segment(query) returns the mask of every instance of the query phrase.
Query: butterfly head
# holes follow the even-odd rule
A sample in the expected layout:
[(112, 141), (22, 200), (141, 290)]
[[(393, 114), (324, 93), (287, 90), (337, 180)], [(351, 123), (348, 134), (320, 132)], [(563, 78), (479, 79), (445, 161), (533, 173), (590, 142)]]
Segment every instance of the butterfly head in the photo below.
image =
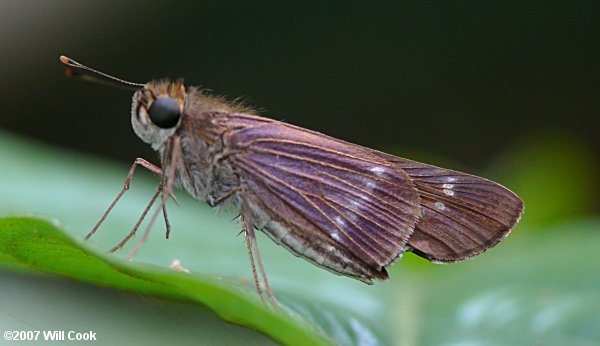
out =
[(181, 121), (182, 116), (187, 96), (185, 87), (182, 80), (178, 80), (173, 82), (168, 80), (150, 81), (145, 84), (143, 89), (136, 91), (133, 98), (132, 111), (132, 125), (137, 135), (144, 141), (150, 144), (156, 149), (162, 146), (175, 131)]
[(155, 150), (161, 149), (175, 131), (180, 123), (187, 96), (183, 80), (179, 79), (175, 81), (165, 80), (152, 81), (145, 84), (131, 82), (91, 68), (61, 54), (59, 60), (68, 67), (66, 72), (70, 76), (76, 76), (98, 82), (136, 90), (133, 98), (132, 113), (132, 124), (135, 132), (142, 140), (152, 145)]

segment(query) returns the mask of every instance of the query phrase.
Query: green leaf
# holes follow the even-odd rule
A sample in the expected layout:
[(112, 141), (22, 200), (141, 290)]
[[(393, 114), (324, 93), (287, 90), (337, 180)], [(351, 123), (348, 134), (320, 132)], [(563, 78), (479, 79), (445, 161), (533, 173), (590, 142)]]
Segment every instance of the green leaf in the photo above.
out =
[[(410, 337), (403, 340), (408, 344), (443, 345), (596, 345), (600, 340), (600, 266), (597, 260), (600, 238), (600, 218), (567, 223), (544, 229), (542, 236), (520, 228), (500, 245), (477, 258), (452, 265), (428, 267), (427, 271), (405, 271), (397, 293), (404, 298), (394, 300), (408, 302), (409, 307), (396, 319), (412, 326)], [(407, 330), (398, 330), (397, 338), (401, 339)]]
[(67, 236), (49, 222), (32, 218), (1, 218), (0, 223), (0, 254), (5, 266), (15, 266), (19, 269), (27, 268), (68, 277), (95, 284), (147, 295), (152, 295), (181, 300), (188, 300), (209, 306), (225, 320), (263, 331), (275, 339), (284, 342), (300, 340), (307, 344), (323, 344), (327, 340), (314, 329), (299, 320), (295, 320), (285, 313), (265, 309), (262, 303), (253, 297), (249, 297), (249, 292), (234, 284), (228, 283), (206, 276), (200, 278), (170, 270), (123, 261), (112, 256), (102, 255), (91, 251)]

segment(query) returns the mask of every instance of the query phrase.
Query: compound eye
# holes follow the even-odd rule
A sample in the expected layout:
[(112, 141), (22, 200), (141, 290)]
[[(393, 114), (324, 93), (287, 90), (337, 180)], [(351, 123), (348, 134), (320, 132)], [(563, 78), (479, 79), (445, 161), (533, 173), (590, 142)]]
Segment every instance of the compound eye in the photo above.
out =
[(175, 99), (168, 97), (162, 97), (155, 100), (148, 111), (151, 121), (157, 126), (164, 129), (171, 128), (175, 126), (178, 122), (181, 115), (181, 111), (179, 103)]

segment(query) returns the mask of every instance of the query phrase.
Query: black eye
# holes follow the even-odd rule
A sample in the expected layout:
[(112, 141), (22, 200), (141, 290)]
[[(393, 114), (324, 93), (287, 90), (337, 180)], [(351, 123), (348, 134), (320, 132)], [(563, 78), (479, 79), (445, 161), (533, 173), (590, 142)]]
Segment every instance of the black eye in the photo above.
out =
[(181, 112), (179, 104), (175, 99), (168, 97), (162, 97), (155, 100), (148, 111), (151, 121), (157, 126), (164, 129), (174, 127), (177, 123), (181, 115)]

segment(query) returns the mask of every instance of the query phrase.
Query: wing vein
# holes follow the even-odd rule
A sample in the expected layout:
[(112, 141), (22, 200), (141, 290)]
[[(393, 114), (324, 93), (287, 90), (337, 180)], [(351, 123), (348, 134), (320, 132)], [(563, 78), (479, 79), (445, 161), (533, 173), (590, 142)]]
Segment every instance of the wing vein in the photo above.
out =
[[(324, 171), (319, 171), (331, 178), (340, 182), (356, 189), (369, 196), (374, 198), (382, 203), (395, 209), (400, 213), (407, 213), (401, 209), (400, 208), (389, 203), (383, 199), (376, 196), (367, 191), (360, 188), (350, 183), (343, 179), (342, 179)], [(412, 205), (402, 199), (396, 199), (399, 201), (410, 207), (414, 207)], [(394, 215), (391, 215), (386, 212), (385, 211), (386, 216), (393, 218)], [(378, 204), (374, 204), (372, 205), (376, 205)]]
[(256, 147), (258, 148), (252, 148), (252, 151), (260, 152), (271, 155), (277, 156), (281, 156), (290, 158), (302, 161), (313, 163), (318, 165), (327, 167), (350, 173), (356, 174), (367, 177), (374, 180), (385, 183), (389, 185), (393, 185), (390, 181), (383, 179), (374, 175), (349, 169), (344, 167), (333, 164), (323, 162), (316, 160), (287, 153), (288, 152), (279, 151), (271, 149), (262, 148)]
[[(479, 231), (476, 229), (459, 221), (452, 217), (446, 214), (441, 212), (438, 210), (427, 205), (423, 205), (423, 207), (428, 209), (429, 210), (441, 215), (446, 218), (453, 221), (467, 229), (472, 231), (472, 233), (476, 234), (481, 235)], [(462, 234), (479, 245), (481, 241), (478, 239), (473, 238), (469, 233), (470, 232), (463, 232), (460, 227), (456, 228), (460, 234)]]
[[(335, 180), (352, 188), (351, 190), (346, 190), (342, 189), (336, 185), (332, 184), (326, 180), (320, 180), (314, 179), (314, 176), (310, 175), (304, 174), (296, 170), (289, 169), (282, 166), (278, 166), (277, 169), (287, 172), (291, 174), (306, 178), (313, 181), (321, 183), (334, 188), (339, 191), (349, 193), (358, 198), (363, 198), (361, 196), (352, 190), (353, 189), (362, 193), (395, 210), (400, 213), (405, 213), (402, 209), (389, 203), (383, 199), (367, 191), (362, 189), (355, 185), (345, 180), (327, 172), (319, 170), (318, 172), (327, 176)], [(410, 205), (401, 199), (397, 199), (400, 201), (410, 206)], [(386, 213), (388, 217), (392, 217), (393, 215)]]
[(422, 196), (426, 196), (434, 200), (438, 200), (446, 202), (456, 207), (475, 213), (484, 217), (491, 220), (500, 225), (507, 226), (505, 223), (498, 220), (496, 218), (475, 209), (473, 209), (471, 203), (466, 202), (462, 203), (457, 202), (453, 199), (440, 196), (440, 195), (436, 194), (426, 191), (420, 190)]
[(353, 159), (377, 165), (384, 165), (384, 163), (380, 161), (376, 161), (367, 159), (363, 157), (357, 156), (352, 155), (341, 151), (335, 150), (322, 146), (315, 145), (305, 142), (298, 141), (286, 139), (272, 138), (259, 138), (251, 141), (248, 145), (250, 145), (261, 142), (266, 143), (283, 143), (292, 144), (318, 150), (327, 152)]
[[(301, 191), (288, 184), (284, 181), (273, 175), (264, 170), (253, 162), (245, 162), (241, 160), (242, 165), (247, 164), (253, 166), (253, 168), (259, 171), (264, 175), (277, 182), (287, 187), (298, 194), (324, 217), (341, 232), (355, 245), (365, 254), (372, 259), (375, 264), (379, 262), (367, 251), (350, 236), (335, 222), (315, 204)], [(292, 205), (295, 210), (300, 214), (304, 215), (303, 211), (295, 206)], [(317, 228), (322, 229), (317, 224)]]
[[(386, 230), (389, 229), (381, 225), (372, 219), (371, 219), (367, 217), (359, 211), (351, 208), (345, 205), (331, 199), (326, 196), (323, 196), (325, 200), (327, 200), (334, 204), (355, 214), (360, 217), (366, 221), (371, 223), (380, 228), (381, 229)], [(369, 237), (379, 245), (384, 248), (386, 247), (382, 244), (376, 239), (369, 236)], [(339, 213), (342, 214), (339, 210), (339, 209), (330, 204), (331, 207)], [(358, 228), (362, 228), (353, 221), (350, 222)], [(393, 235), (395, 235), (396, 234), (389, 232)], [(405, 241), (405, 238), (400, 240)]]

